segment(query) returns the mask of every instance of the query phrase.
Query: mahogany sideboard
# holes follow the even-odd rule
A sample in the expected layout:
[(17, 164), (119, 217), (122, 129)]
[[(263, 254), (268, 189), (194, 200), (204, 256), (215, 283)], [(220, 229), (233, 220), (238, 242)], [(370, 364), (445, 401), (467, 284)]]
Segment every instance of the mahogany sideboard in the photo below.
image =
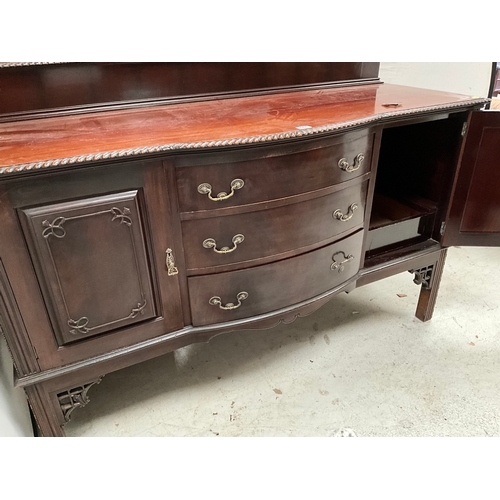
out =
[(74, 410), (89, 403), (88, 390), (110, 372), (231, 330), (268, 328), (311, 313), (339, 293), (409, 270), (421, 289), (416, 316), (424, 322), (431, 318), (449, 245), (500, 245), (500, 114), (483, 110), (486, 99), (387, 84), (378, 80), (378, 63), (108, 63), (0, 64), (0, 322), (12, 355), (18, 387), (23, 387), (42, 436), (60, 436)]

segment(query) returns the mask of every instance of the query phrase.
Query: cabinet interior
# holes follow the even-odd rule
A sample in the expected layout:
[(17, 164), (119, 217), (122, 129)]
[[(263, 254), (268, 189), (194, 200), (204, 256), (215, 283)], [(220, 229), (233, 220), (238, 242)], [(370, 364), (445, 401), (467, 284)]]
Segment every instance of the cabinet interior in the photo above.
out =
[(368, 258), (384, 252), (430, 239), (439, 240), (441, 223), (444, 219), (453, 173), (462, 138), (462, 129), (465, 117), (461, 112), (442, 119), (383, 129), (366, 249)]

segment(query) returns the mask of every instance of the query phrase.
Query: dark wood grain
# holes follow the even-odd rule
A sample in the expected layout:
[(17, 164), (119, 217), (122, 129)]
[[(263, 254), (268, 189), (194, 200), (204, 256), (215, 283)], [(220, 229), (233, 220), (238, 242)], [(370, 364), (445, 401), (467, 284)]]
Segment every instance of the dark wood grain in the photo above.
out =
[(371, 177), (371, 173), (368, 172), (363, 175), (341, 183), (331, 185), (319, 189), (285, 197), (243, 205), (238, 205), (221, 208), (217, 208), (213, 210), (206, 210), (191, 212), (183, 212), (179, 213), (179, 219), (183, 221), (209, 219), (215, 217), (222, 217), (242, 214), (246, 214), (257, 211), (268, 210), (304, 202), (317, 198), (330, 195), (364, 182)]
[(38, 277), (45, 291), (45, 301), (51, 313), (59, 345), (65, 344), (157, 317), (148, 263), (148, 250), (145, 245), (141, 212), (138, 199), (138, 190), (22, 210), (25, 233), (29, 232), (32, 258), (36, 264)]
[(447, 253), (447, 249), (442, 249), (437, 260), (431, 264), (426, 265), (432, 265), (432, 276), (430, 286), (426, 286), (422, 285), (421, 288), (415, 316), (423, 322), (429, 321), (432, 318), (443, 272)]
[[(296, 257), (250, 269), (212, 275), (188, 278), (189, 290), (193, 321), (195, 326), (234, 320), (266, 313), (311, 298), (337, 286), (351, 278), (358, 272), (361, 253), (362, 230), (354, 235), (321, 249)], [(248, 298), (241, 302), (241, 306), (232, 310), (223, 310), (217, 305), (210, 305), (209, 300), (215, 296), (221, 297), (223, 307), (230, 303), (237, 303), (237, 294), (244, 291), (248, 293)], [(332, 268), (334, 254), (338, 262), (343, 260), (351, 254), (354, 258), (346, 264), (343, 272)]]
[(25, 388), (29, 404), (35, 418), (39, 431), (43, 437), (60, 437), (64, 436), (64, 432), (62, 428), (63, 421), (61, 411), (55, 394), (51, 394), (44, 389), (43, 385), (33, 385)]
[[(276, 148), (272, 151), (265, 150), (266, 157), (253, 160), (242, 160), (224, 164), (218, 163), (176, 168), (180, 208), (182, 212), (212, 210), (270, 201), (276, 199), (316, 190), (353, 179), (370, 171), (372, 143), (373, 139), (370, 129), (337, 137), (331, 140), (331, 146), (327, 143), (313, 149), (293, 154), (286, 154), (286, 148)], [(206, 194), (199, 193), (198, 187), (206, 182), (212, 186), (212, 198), (222, 191), (230, 193), (231, 182), (236, 179), (244, 180), (244, 187), (235, 191), (231, 198), (221, 201), (211, 201)], [(344, 158), (348, 160), (350, 166), (359, 167), (351, 172), (347, 172), (339, 167), (338, 162)], [(359, 154), (364, 155), (364, 160), (359, 164), (354, 161)]]
[[(445, 255), (438, 233), (450, 200), (466, 206), (459, 215), (449, 212), (463, 234), (498, 235), (497, 163), (490, 156), (500, 156), (496, 138), (500, 123), (481, 122), (481, 133), (471, 127), (458, 170), (462, 124), (484, 100), (451, 94), (376, 83), (346, 87), (272, 92), (218, 99), (213, 92), (242, 91), (272, 82), (311, 82), (321, 77), (312, 70), (304, 75), (284, 70), (273, 75), (245, 75), (232, 70), (232, 81), (220, 66), (215, 72), (185, 67), (196, 80), (185, 84), (180, 79), (167, 83), (160, 71), (142, 72), (125, 65), (112, 86), (103, 85), (91, 104), (88, 81), (60, 81), (60, 94), (44, 105), (88, 105), (87, 113), (58, 116), (0, 124), (0, 293), (0, 312), (16, 365), (18, 385), (25, 389), (43, 435), (60, 435), (69, 411), (81, 404), (69, 396), (82, 393), (105, 374), (233, 329), (267, 328), (312, 312), (338, 293), (411, 269), (417, 273), (433, 265), (433, 279), (421, 294), (416, 316), (425, 321), (432, 315)], [(102, 328), (75, 340), (64, 332), (62, 297), (75, 315), (99, 318)], [(130, 318), (108, 329), (108, 322), (122, 314), (115, 301), (136, 299), (138, 287), (146, 291), (148, 306), (142, 318)], [(120, 233), (108, 233), (108, 225), (94, 218), (93, 210), (112, 211), (119, 200), (129, 211), (116, 213), (113, 230), (121, 230), (128, 216), (137, 229), (128, 240)], [(223, 202), (213, 202), (197, 191), (200, 183), (211, 183), (214, 195), (228, 190), (234, 178), (244, 179), (244, 186)], [(392, 245), (364, 255), (371, 231), (392, 228)], [(157, 84), (174, 99), (192, 99), (188, 92), (206, 92), (194, 102), (159, 102), (168, 94), (139, 98), (137, 92)], [(119, 103), (113, 112), (96, 110), (109, 89), (122, 99), (128, 85), (132, 101)], [(205, 240), (213, 237), (218, 248), (230, 245), (235, 234), (245, 234), (235, 251), (222, 255), (202, 246)], [(427, 228), (414, 228), (422, 241), (405, 240), (405, 223), (428, 217), (433, 219)], [(351, 164), (358, 153), (366, 155), (362, 167), (349, 174), (337, 165), (342, 156)], [(332, 216), (337, 208), (346, 214), (351, 203), (359, 204), (351, 220), (342, 223)], [(385, 222), (374, 218), (380, 197), (385, 196)], [(167, 273), (166, 248), (173, 257), (174, 272)], [(37, 100), (26, 94), (25, 111)], [(53, 239), (50, 256), (44, 231)], [(57, 218), (65, 217), (63, 236)], [(471, 169), (464, 160), (478, 157)], [(246, 292), (238, 307), (238, 292)], [(227, 75), (217, 82), (216, 74)]]
[[(155, 221), (155, 225), (168, 225), (168, 230), (164, 236), (163, 245), (175, 251), (175, 262), (179, 273), (176, 280), (177, 292), (170, 287), (165, 286), (164, 297), (168, 298), (165, 304), (164, 314), (176, 316), (178, 310), (182, 309), (184, 319), (182, 324), (191, 325), (191, 313), (189, 305), (184, 246), (182, 240), (181, 221), (179, 215), (179, 205), (177, 193), (175, 187), (175, 173), (172, 161), (162, 161), (163, 173), (155, 169), (149, 169), (146, 173), (152, 180), (146, 184), (150, 197), (163, 198), (163, 201), (157, 204), (157, 209), (152, 211), (150, 215)], [(166, 191), (157, 187), (162, 186), (173, 186)], [(163, 243), (159, 242), (159, 246), (161, 249)]]
[[(10, 191), (11, 185), (7, 184), (0, 184), (0, 217), (2, 228), (2, 236), (0, 240), (0, 256), (11, 291), (10, 300), (15, 302), (21, 316), (31, 345), (38, 359), (39, 370), (43, 370), (55, 365), (51, 357), (57, 348), (49, 318), (47, 314), (29, 253), (23, 235), (17, 215), (10, 202)], [(2, 291), (8, 293), (8, 289)]]
[(7, 278), (5, 269), (0, 259), (0, 327), (7, 341), (15, 369), (17, 374), (21, 376), (26, 375), (40, 371), (35, 351), (32, 346), (23, 321), (21, 313), (17, 305), (13, 291)]
[[(144, 171), (144, 196), (145, 204), (148, 214), (149, 227), (147, 233), (151, 239), (151, 243), (153, 247), (153, 257), (151, 267), (155, 269), (160, 287), (162, 323), (159, 327), (165, 332), (176, 331), (184, 326), (182, 303), (186, 301), (188, 295), (180, 292), (185, 288), (182, 283), (186, 278), (182, 244), (180, 240), (180, 232), (178, 228), (178, 213), (175, 209), (175, 190), (159, 189), (159, 186), (168, 186), (173, 176), (165, 167), (154, 162), (147, 165)], [(170, 276), (168, 274), (166, 264), (166, 251), (169, 247), (172, 251), (179, 274)]]
[[(75, 172), (70, 175), (55, 175), (42, 184), (36, 181), (18, 183), (14, 182), (4, 183), (0, 191), (2, 226), (8, 233), (0, 241), (0, 255), (5, 267), (31, 342), (39, 358), (40, 369), (45, 370), (72, 363), (172, 331), (180, 329), (184, 326), (178, 276), (168, 276), (165, 264), (165, 249), (171, 247), (176, 256), (182, 254), (182, 245), (176, 242), (174, 236), (169, 229), (173, 218), (168, 194), (157, 189), (158, 184), (168, 184), (161, 162), (156, 161), (149, 164), (138, 163), (121, 167), (119, 171), (127, 174), (118, 181), (114, 169), (98, 172)], [(54, 334), (54, 327), (47, 314), (47, 295), (43, 298), (34, 267), (39, 266), (29, 255), (24, 235), (19, 222), (16, 209), (21, 210), (27, 206), (63, 203), (76, 199), (84, 200), (92, 192), (96, 197), (110, 195), (110, 181), (113, 177), (118, 191), (138, 190), (142, 192), (144, 205), (141, 209), (143, 226), (142, 234), (147, 247), (148, 268), (142, 274), (142, 279), (150, 280), (155, 291), (153, 295), (155, 315), (142, 322), (65, 345), (60, 347)], [(79, 272), (78, 259), (68, 259), (66, 266), (69, 271)], [(114, 286), (114, 296), (130, 293), (119, 286)], [(82, 239), (82, 248), (94, 241), (91, 233), (85, 232), (89, 240)], [(83, 294), (78, 300), (92, 301), (92, 294)], [(64, 288), (70, 288), (74, 280), (64, 280)], [(109, 256), (98, 252), (97, 259), (102, 258), (104, 263)], [(96, 311), (103, 307), (102, 314), (108, 313), (104, 305), (93, 307)], [(102, 279), (106, 278), (108, 270), (104, 269)], [(73, 295), (78, 299), (78, 290), (74, 290)], [(96, 248), (103, 249), (100, 240)], [(99, 274), (94, 274), (94, 279), (99, 281)], [(117, 280), (129, 279), (128, 275)], [(92, 249), (88, 249), (91, 259)]]
[(69, 63), (6, 66), (0, 63), (0, 115), (8, 116), (12, 120), (63, 109), (66, 113), (72, 109), (88, 111), (99, 106), (122, 106), (159, 101), (202, 98), (206, 96), (256, 91), (263, 92), (278, 88), (314, 85), (325, 85), (350, 81), (377, 80), (379, 63), (330, 62), (326, 63), (302, 62), (283, 62), (279, 63), (259, 62), (242, 63), (236, 62), (217, 63), (209, 62), (128, 62), (115, 63), (97, 62)]
[(415, 268), (422, 267), (436, 261), (441, 250), (441, 246), (437, 241), (431, 240), (414, 243), (366, 258), (364, 267), (360, 272), (360, 276), (356, 283), (357, 286), (363, 286)]
[[(365, 182), (333, 194), (272, 209), (255, 211), (245, 214), (197, 220), (183, 221), (182, 225), (184, 246), (186, 250), (186, 269), (198, 272), (206, 272), (208, 267), (212, 273), (217, 268), (231, 264), (252, 261), (252, 265), (260, 264), (259, 259), (280, 254), (325, 241), (349, 232), (363, 224), (367, 184)], [(222, 254), (215, 252), (213, 248), (206, 248), (203, 244), (208, 238), (216, 240), (218, 251), (223, 247), (237, 248), (230, 253)], [(347, 217), (351, 216), (350, 220), (342, 221), (332, 215), (338, 209)], [(239, 244), (233, 245), (232, 238), (240, 233), (245, 239)], [(354, 203), (357, 207), (352, 211), (348, 210)]]
[(500, 113), (496, 111), (472, 112), (460, 160), (459, 169), (454, 185), (451, 202), (447, 216), (445, 233), (442, 241), (445, 246), (456, 245), (469, 245), (500, 246), (500, 198), (499, 194), (500, 176)]
[[(460, 95), (387, 84), (373, 84), (368, 86), (303, 91), (299, 92), (153, 107), (134, 110), (116, 111), (0, 124), (0, 173), (28, 172), (34, 169), (78, 165), (85, 162), (104, 162), (126, 156), (164, 153), (175, 150), (228, 147), (302, 138), (410, 116), (437, 113), (447, 109), (457, 110), (481, 105), (486, 101)], [(397, 108), (384, 106), (394, 102), (398, 103)]]

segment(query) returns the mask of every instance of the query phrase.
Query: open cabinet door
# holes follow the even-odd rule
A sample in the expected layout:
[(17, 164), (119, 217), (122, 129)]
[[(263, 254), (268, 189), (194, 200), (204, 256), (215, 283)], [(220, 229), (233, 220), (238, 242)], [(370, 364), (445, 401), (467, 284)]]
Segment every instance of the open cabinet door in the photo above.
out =
[(466, 138), (463, 145), (459, 161), (459, 165), (453, 187), (450, 204), (446, 219), (445, 231), (442, 240), (443, 246), (500, 246), (500, 111), (474, 111), (471, 115), (468, 126)]

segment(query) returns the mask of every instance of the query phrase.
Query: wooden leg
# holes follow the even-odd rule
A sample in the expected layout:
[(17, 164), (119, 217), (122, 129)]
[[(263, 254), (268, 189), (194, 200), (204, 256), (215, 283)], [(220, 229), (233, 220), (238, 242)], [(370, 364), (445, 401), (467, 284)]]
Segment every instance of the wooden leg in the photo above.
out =
[(30, 406), (39, 429), (39, 434), (44, 437), (60, 437), (64, 436), (64, 432), (62, 428), (63, 422), (62, 413), (57, 398), (46, 392), (41, 384), (25, 387), (25, 391), (27, 395)]
[(415, 274), (414, 282), (417, 284), (421, 284), (421, 289), (415, 315), (418, 319), (424, 322), (430, 320), (432, 317), (444, 266), (447, 252), (447, 249), (444, 249), (440, 252), (438, 260), (423, 268), (409, 271)]
[(74, 410), (86, 406), (89, 402), (88, 391), (94, 385), (99, 383), (102, 379), (102, 376), (97, 379), (71, 388), (55, 389), (51, 386), (51, 381), (46, 386), (43, 383), (25, 387), (26, 394), (41, 435), (45, 437), (60, 437), (64, 436), (63, 425), (69, 421)]

